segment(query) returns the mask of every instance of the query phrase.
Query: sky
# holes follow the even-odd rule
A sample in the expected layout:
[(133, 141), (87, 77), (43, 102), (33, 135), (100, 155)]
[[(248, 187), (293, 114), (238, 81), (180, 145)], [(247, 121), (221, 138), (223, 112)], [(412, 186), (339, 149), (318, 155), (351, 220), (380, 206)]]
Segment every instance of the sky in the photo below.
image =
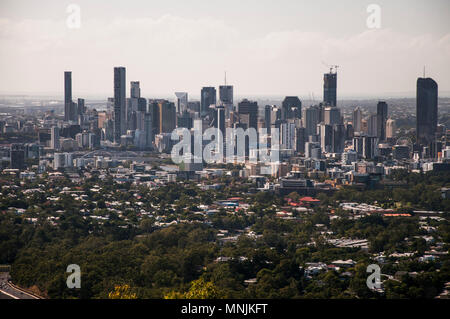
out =
[[(338, 65), (338, 97), (367, 97), (414, 96), (417, 77), (422, 76), (424, 67), (427, 75), (438, 82), (440, 96), (450, 96), (450, 1), (446, 0), (352, 0), (317, 0), (313, 1), (291, 0), (164, 0), (52, 0), (0, 0), (0, 94), (63, 94), (63, 74), (65, 70), (72, 70), (73, 97), (113, 96), (113, 66), (124, 66), (127, 70), (127, 92), (131, 81), (140, 81), (142, 96), (149, 97), (168, 96), (177, 91), (187, 91), (190, 97), (198, 97), (202, 86), (218, 86), (224, 84), (224, 72), (227, 71), (227, 83), (233, 85), (236, 96), (270, 96), (297, 95), (303, 98), (313, 96), (320, 101), (323, 93), (323, 74), (329, 70), (328, 65)], [(379, 28), (370, 28), (366, 20), (374, 15), (366, 10), (370, 4), (377, 4), (380, 10)], [(67, 11), (70, 4), (76, 4), (80, 10), (80, 28), (70, 28), (74, 11)]]

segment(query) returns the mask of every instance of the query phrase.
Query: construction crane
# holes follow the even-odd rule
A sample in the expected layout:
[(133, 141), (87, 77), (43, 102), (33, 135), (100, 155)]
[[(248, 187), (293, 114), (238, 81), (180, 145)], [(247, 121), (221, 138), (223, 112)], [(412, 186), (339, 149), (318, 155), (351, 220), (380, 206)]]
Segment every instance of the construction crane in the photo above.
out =
[(339, 65), (331, 65), (330, 68), (330, 73), (332, 73), (332, 69), (334, 68), (335, 69), (335, 73), (337, 73), (337, 68), (338, 70)]
[(337, 68), (338, 70), (339, 65), (330, 65), (322, 61), (322, 63), (326, 66), (330, 68), (330, 73), (333, 73), (333, 68), (335, 71), (334, 73), (337, 73)]

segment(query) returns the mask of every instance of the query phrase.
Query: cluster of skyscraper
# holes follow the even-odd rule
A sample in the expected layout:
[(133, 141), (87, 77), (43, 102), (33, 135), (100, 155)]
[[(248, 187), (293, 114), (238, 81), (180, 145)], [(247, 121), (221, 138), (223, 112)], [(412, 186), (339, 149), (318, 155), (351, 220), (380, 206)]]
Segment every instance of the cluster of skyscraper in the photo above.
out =
[(66, 71), (64, 74), (64, 89), (65, 93), (64, 106), (64, 117), (65, 121), (70, 122), (68, 121), (78, 122), (81, 117), (81, 121), (86, 111), (85, 104), (85, 100), (81, 98), (78, 98), (78, 103), (73, 102), (72, 97), (72, 72)]
[[(85, 103), (85, 99), (79, 97), (76, 104), (73, 100), (72, 93), (72, 71), (64, 71), (64, 120), (65, 122), (63, 126), (53, 126), (50, 130), (51, 136), (50, 147), (55, 150), (59, 150), (61, 147), (61, 137), (73, 137), (80, 132), (82, 127), (89, 124), (89, 119), (87, 115), (87, 109)], [(91, 133), (91, 143), (90, 147), (93, 148), (100, 145), (99, 138), (96, 140), (96, 135)], [(60, 132), (64, 132), (62, 136)]]
[[(394, 139), (395, 129), (394, 121), (388, 118), (388, 104), (381, 100), (377, 106), (377, 112), (363, 119), (361, 110), (358, 106), (353, 112), (351, 122), (345, 123), (337, 102), (337, 72), (324, 73), (323, 94), (323, 102), (302, 110), (302, 103), (297, 96), (286, 96), (280, 107), (273, 105), (267, 105), (260, 111), (257, 102), (244, 99), (234, 105), (233, 85), (219, 85), (219, 100), (215, 87), (202, 87), (200, 94), (200, 102), (188, 101), (188, 92), (175, 92), (175, 103), (164, 99), (146, 99), (141, 96), (140, 84), (137, 80), (130, 82), (130, 97), (126, 98), (126, 69), (122, 67), (114, 67), (114, 97), (108, 99), (108, 107), (106, 112), (97, 112), (101, 140), (113, 142), (117, 145), (133, 145), (142, 149), (156, 148), (160, 151), (168, 151), (172, 145), (170, 137), (173, 130), (177, 127), (193, 129), (194, 120), (202, 120), (204, 128), (213, 127), (220, 129), (224, 139), (226, 128), (260, 129), (265, 128), (270, 139), (271, 128), (278, 128), (280, 133), (280, 155), (288, 157), (297, 152), (311, 158), (321, 158), (324, 153), (341, 153), (351, 148), (360, 158), (375, 158), (378, 154), (378, 144)], [(437, 84), (431, 78), (419, 78), (417, 82), (417, 140), (416, 147), (429, 153), (439, 151), (435, 136), (437, 125)], [(72, 102), (72, 81), (71, 72), (65, 72), (65, 121), (70, 122), (77, 121), (81, 123), (86, 110), (83, 99), (78, 99), (78, 103)], [(85, 135), (89, 132), (80, 132), (77, 136), (77, 143), (84, 147), (95, 144), (95, 136)], [(53, 127), (51, 145), (56, 149), (59, 147), (59, 127)]]
[[(126, 69), (122, 67), (114, 67), (114, 97), (108, 98), (106, 111), (98, 111), (92, 108), (87, 110), (84, 99), (79, 98), (75, 104), (72, 95), (72, 72), (68, 71), (64, 72), (64, 122), (52, 123), (50, 130), (43, 128), (38, 131), (38, 144), (23, 145), (13, 144), (10, 150), (12, 168), (23, 168), (26, 159), (38, 156), (43, 145), (49, 145), (54, 151), (69, 152), (79, 149), (95, 149), (101, 146), (100, 140), (108, 146), (131, 146), (146, 150), (156, 149), (161, 152), (170, 151), (173, 144), (171, 137), (173, 130), (178, 127), (192, 130), (196, 120), (201, 120), (203, 130), (213, 127), (221, 130), (223, 139), (227, 128), (244, 129), (254, 128), (258, 133), (262, 128), (266, 129), (268, 148), (272, 142), (271, 137), (273, 128), (279, 129), (280, 160), (287, 159), (293, 155), (300, 154), (314, 161), (333, 153), (340, 154), (343, 162), (350, 162), (355, 159), (371, 159), (390, 151), (395, 159), (415, 158), (436, 159), (443, 154), (443, 142), (439, 138), (438, 123), (438, 85), (433, 79), (424, 77), (417, 80), (416, 111), (417, 119), (415, 140), (411, 141), (413, 145), (397, 144), (395, 138), (395, 121), (388, 116), (388, 104), (383, 101), (378, 102), (376, 112), (363, 118), (361, 108), (356, 107), (352, 113), (351, 120), (345, 123), (337, 102), (337, 73), (332, 70), (324, 75), (323, 92), (323, 102), (303, 109), (301, 100), (296, 96), (286, 96), (280, 106), (266, 105), (261, 109), (257, 102), (243, 99), (235, 105), (233, 86), (226, 83), (218, 87), (219, 99), (215, 87), (203, 87), (200, 92), (200, 101), (189, 101), (187, 92), (175, 92), (175, 103), (164, 99), (146, 99), (141, 96), (140, 82), (134, 81), (130, 82), (130, 96), (126, 97)], [(249, 156), (249, 145), (245, 145), (245, 155)], [(5, 125), (4, 132), (9, 128)]]
[[(126, 144), (130, 143), (142, 148), (147, 148), (152, 146), (152, 120), (149, 108), (146, 99), (141, 97), (140, 82), (134, 81), (130, 81), (130, 98), (126, 98), (126, 69), (123, 67), (114, 67), (114, 98), (110, 99), (113, 103), (113, 112), (112, 123), (109, 127), (113, 132), (111, 140), (118, 144)], [(111, 137), (111, 134), (106, 135)]]
[(302, 119), (302, 127), (298, 129), (297, 143), (299, 147), (298, 151), (304, 153), (306, 157), (318, 159), (322, 156), (322, 153), (342, 153), (344, 149), (347, 133), (340, 110), (337, 106), (337, 73), (330, 69), (330, 72), (324, 74), (323, 98), (323, 103), (311, 106), (303, 110)]

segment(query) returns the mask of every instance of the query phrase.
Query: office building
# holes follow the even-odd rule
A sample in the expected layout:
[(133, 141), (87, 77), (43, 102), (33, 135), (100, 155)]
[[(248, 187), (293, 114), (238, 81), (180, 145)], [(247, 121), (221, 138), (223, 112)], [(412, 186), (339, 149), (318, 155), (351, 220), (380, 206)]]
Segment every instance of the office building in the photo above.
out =
[(201, 108), (201, 116), (205, 116), (209, 114), (210, 112), (210, 106), (212, 105), (216, 105), (216, 89), (213, 87), (203, 87), (201, 91), (201, 102), (200, 100)]
[(28, 159), (39, 159), (41, 154), (43, 154), (43, 146), (35, 143), (28, 143), (24, 145), (25, 153), (25, 158)]
[(177, 114), (181, 114), (188, 110), (188, 93), (186, 92), (175, 92), (176, 99), (175, 102), (176, 110)]
[(163, 100), (158, 102), (159, 128), (158, 134), (163, 133), (172, 133), (172, 132), (176, 127), (176, 111), (175, 104), (166, 100)]
[(324, 76), (324, 94), (323, 92), (324, 97), (323, 101), (326, 106), (336, 106), (337, 104), (337, 73), (333, 73), (331, 69), (329, 73), (325, 73)]
[(357, 106), (353, 112), (352, 121), (354, 132), (361, 132), (362, 130), (362, 113), (360, 108), (358, 107)]
[(358, 154), (354, 150), (350, 150), (348, 151), (347, 151), (342, 154), (342, 158), (341, 160), (342, 164), (347, 165), (354, 163), (352, 162), (357, 162), (358, 158)]
[(201, 109), (200, 111), (200, 101), (188, 101), (188, 110), (192, 111), (193, 112), (200, 113)]
[(272, 108), (270, 105), (266, 105), (264, 109), (264, 126), (266, 129), (267, 134), (269, 135), (271, 134), (272, 114)]
[(361, 157), (362, 157), (366, 159), (372, 159), (377, 156), (378, 156), (378, 138), (375, 136), (367, 136), (363, 135), (361, 136), (355, 136), (353, 139), (353, 150)]
[(416, 128), (417, 142), (419, 145), (428, 146), (434, 141), (437, 128), (438, 104), (438, 85), (432, 78), (418, 78), (417, 82), (416, 101), (416, 113), (417, 121)]
[(58, 150), (60, 146), (59, 141), (60, 136), (59, 133), (59, 127), (55, 126), (54, 125), (51, 129), (51, 143), (50, 147), (54, 150)]
[(379, 101), (377, 105), (377, 136), (381, 142), (386, 140), (386, 124), (388, 113), (388, 106), (386, 102), (382, 101)]
[(354, 132), (355, 133), (353, 125), (349, 123), (348, 122), (345, 126), (346, 132), (345, 139), (348, 140), (352, 140), (354, 136)]
[(192, 127), (193, 129), (193, 117), (191, 112), (188, 112), (187, 110), (178, 115), (177, 118), (177, 127), (182, 128), (186, 128), (190, 130)]
[(120, 143), (121, 135), (126, 134), (126, 127), (127, 129), (126, 120), (126, 69), (123, 67), (115, 67), (114, 70), (114, 142)]
[(107, 100), (107, 112), (111, 114), (115, 113), (114, 112), (114, 98), (112, 97), (108, 97)]
[(143, 130), (144, 122), (144, 114), (147, 110), (147, 100), (141, 97), (140, 82), (138, 81), (131, 81), (130, 84), (130, 98), (127, 99), (126, 118), (126, 128), (129, 130), (134, 130), (138, 129)]
[(297, 96), (286, 96), (282, 103), (281, 114), (281, 119), (283, 120), (297, 118), (301, 118), (302, 113), (301, 112), (301, 108), (302, 104), (300, 100)]
[(65, 167), (66, 158), (65, 153), (54, 153), (53, 165), (53, 169), (57, 170), (58, 169)]
[(387, 139), (391, 139), (395, 137), (395, 133), (396, 129), (395, 124), (395, 120), (391, 119), (388, 119), (386, 122), (386, 137)]
[(138, 81), (131, 81), (130, 84), (130, 98), (139, 98), (141, 97), (140, 82)]
[(303, 154), (305, 153), (305, 144), (307, 141), (306, 129), (303, 127), (298, 127), (300, 128), (296, 128), (296, 138), (295, 136), (296, 144), (296, 151)]
[(321, 157), (321, 148), (319, 143), (313, 142), (306, 142), (305, 145), (305, 158), (320, 159)]
[(367, 122), (367, 132), (368, 136), (375, 137), (377, 137), (377, 116), (376, 114), (372, 114), (368, 117)]
[(243, 121), (246, 122), (248, 121), (247, 126), (248, 124), (247, 128), (251, 127), (257, 130), (258, 110), (258, 106), (256, 101), (250, 101), (246, 99), (243, 99), (238, 105), (238, 109), (239, 117), (244, 119), (246, 115), (248, 115), (248, 119)]
[(144, 125), (145, 143), (145, 147), (150, 148), (152, 147), (153, 139), (153, 134), (152, 121), (151, 114), (148, 112), (146, 112), (144, 116)]
[(77, 111), (77, 115), (82, 115), (86, 113), (85, 99), (81, 98), (78, 98)]
[(74, 119), (74, 104), (72, 100), (72, 72), (70, 71), (65, 71), (64, 74), (64, 120), (67, 121), (73, 121)]
[(295, 150), (296, 146), (295, 140), (296, 128), (295, 123), (289, 122), (283, 122), (285, 123), (281, 123), (280, 132), (280, 145), (281, 149), (290, 149)]
[(341, 116), (339, 108), (333, 107), (327, 107), (323, 109), (324, 114), (324, 118), (323, 120), (326, 125), (330, 125), (339, 124), (341, 123)]
[(362, 157), (363, 151), (363, 136), (357, 135), (359, 136), (354, 136), (353, 140), (352, 141), (353, 150), (357, 153), (359, 157)]
[(362, 153), (363, 158), (368, 159), (372, 159), (378, 156), (378, 138), (375, 136), (365, 136), (362, 138), (363, 146), (362, 144), (363, 150), (363, 155)]
[(321, 149), (323, 153), (327, 152), (331, 152), (332, 146), (332, 127), (333, 126), (322, 123), (321, 123), (317, 126), (319, 127), (320, 143)]
[(345, 143), (346, 132), (345, 125), (343, 124), (334, 124), (332, 127), (332, 137), (331, 152), (334, 153), (341, 153), (344, 151)]
[(410, 158), (410, 150), (409, 146), (405, 145), (395, 145), (393, 148), (393, 158), (397, 160), (406, 159)]
[(219, 86), (219, 96), (220, 104), (224, 106), (225, 108), (226, 109), (231, 107), (232, 108), (228, 111), (232, 111), (234, 101), (233, 90), (233, 86), (229, 85), (223, 85)]
[(73, 167), (73, 154), (71, 153), (54, 153), (53, 167), (55, 170), (68, 167)]
[(312, 106), (303, 110), (303, 115), (302, 119), (303, 123), (303, 127), (305, 127), (307, 136), (314, 135), (316, 135), (317, 125), (320, 121), (320, 110), (318, 106)]
[(19, 144), (13, 143), (15, 144), (11, 144), (10, 151), (10, 167), (13, 169), (21, 169), (25, 168), (25, 149), (23, 144)]

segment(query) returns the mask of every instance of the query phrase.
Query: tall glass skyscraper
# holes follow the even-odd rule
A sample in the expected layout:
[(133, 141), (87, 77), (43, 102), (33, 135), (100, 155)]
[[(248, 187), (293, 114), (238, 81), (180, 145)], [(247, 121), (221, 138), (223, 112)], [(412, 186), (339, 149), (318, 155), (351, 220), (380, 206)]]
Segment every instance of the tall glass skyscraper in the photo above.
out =
[(416, 126), (417, 144), (428, 146), (434, 141), (437, 128), (438, 102), (438, 85), (432, 78), (418, 78), (417, 82), (416, 101), (416, 112), (417, 122)]
[(139, 98), (141, 97), (140, 90), (140, 82), (138, 81), (131, 81), (130, 84), (130, 98)]
[(225, 110), (225, 117), (229, 117), (230, 112), (232, 112), (234, 108), (233, 103), (234, 103), (233, 94), (233, 86), (229, 85), (223, 85), (219, 86), (219, 94), (220, 104), (224, 106)]
[(320, 108), (317, 106), (312, 106), (303, 110), (303, 118), (302, 116), (303, 125), (306, 129), (306, 135), (308, 136), (312, 135), (316, 135), (317, 125), (320, 121)]
[(387, 103), (383, 101), (379, 101), (377, 105), (377, 136), (381, 142), (386, 140), (386, 123), (388, 115), (388, 107)]
[(324, 123), (328, 125), (341, 124), (341, 114), (339, 108), (331, 107), (327, 107), (323, 110), (324, 114)]
[(332, 106), (336, 106), (337, 104), (337, 73), (332, 73), (330, 70), (330, 73), (325, 73), (324, 76), (324, 104), (327, 105)]
[(272, 123), (271, 117), (272, 109), (271, 105), (266, 105), (264, 111), (264, 126), (267, 130), (267, 134), (271, 134), (271, 121)]
[(208, 114), (210, 105), (215, 105), (216, 103), (216, 89), (213, 87), (203, 87), (201, 91), (201, 115), (203, 116)]
[(121, 134), (122, 135), (126, 133), (126, 69), (123, 67), (115, 67), (114, 70), (114, 142), (120, 143)]
[(355, 107), (357, 108), (353, 111), (352, 118), (352, 123), (354, 128), (354, 132), (360, 132), (362, 128), (362, 113), (360, 108), (359, 107)]
[(256, 130), (257, 130), (258, 110), (258, 105), (256, 101), (250, 101), (246, 99), (243, 99), (238, 105), (238, 110), (239, 116), (243, 115), (247, 115), (249, 116), (248, 123), (248, 128), (252, 127)]
[(233, 102), (233, 86), (229, 85), (223, 85), (219, 86), (219, 92), (220, 102), (224, 105), (231, 104), (232, 106)]
[(74, 111), (73, 113), (72, 90), (72, 72), (70, 71), (65, 71), (64, 74), (64, 120), (67, 121), (73, 120)]

